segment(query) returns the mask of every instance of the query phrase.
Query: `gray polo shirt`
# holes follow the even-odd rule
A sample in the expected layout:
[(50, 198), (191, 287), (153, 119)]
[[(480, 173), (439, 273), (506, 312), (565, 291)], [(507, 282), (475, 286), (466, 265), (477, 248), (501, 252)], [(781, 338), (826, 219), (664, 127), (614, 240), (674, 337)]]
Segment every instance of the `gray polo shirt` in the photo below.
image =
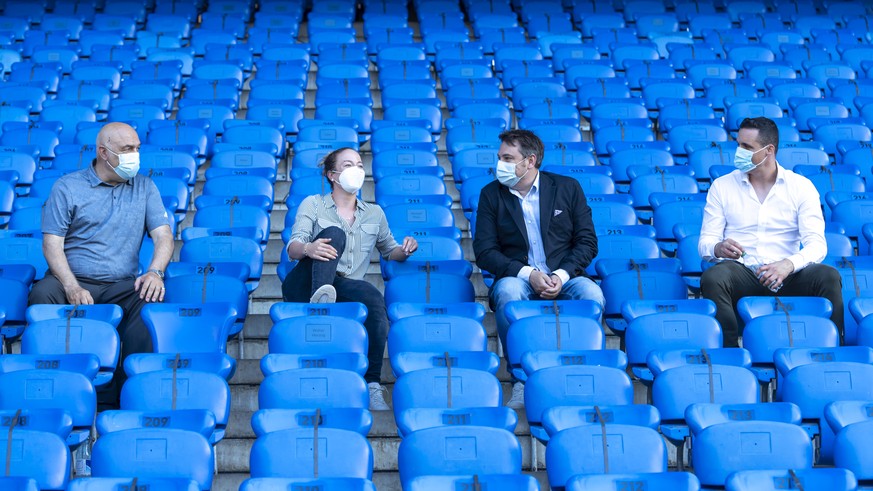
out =
[(99, 178), (92, 166), (60, 177), (53, 187), (50, 195), (43, 207), (42, 220), (42, 233), (65, 237), (64, 251), (71, 270), (76, 277), (109, 282), (135, 278), (138, 268), (139, 252), (145, 232), (170, 223), (157, 188), (151, 179), (139, 174), (126, 183), (115, 185), (106, 184)]
[(323, 230), (331, 226), (337, 226), (345, 232), (347, 238), (345, 248), (341, 253), (336, 273), (347, 278), (360, 280), (364, 278), (368, 268), (372, 251), (378, 249), (383, 258), (387, 259), (390, 254), (398, 245), (390, 231), (384, 211), (378, 205), (370, 204), (358, 199), (356, 207), (354, 224), (350, 227), (346, 221), (338, 215), (336, 206), (331, 194), (309, 196), (302, 201), (298, 208), (290, 240), (305, 243), (310, 242)]

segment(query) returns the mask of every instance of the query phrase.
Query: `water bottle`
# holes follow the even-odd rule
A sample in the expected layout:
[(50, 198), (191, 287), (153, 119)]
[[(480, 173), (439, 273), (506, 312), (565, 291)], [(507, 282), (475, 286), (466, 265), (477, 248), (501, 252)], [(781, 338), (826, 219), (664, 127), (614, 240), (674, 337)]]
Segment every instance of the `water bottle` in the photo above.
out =
[[(752, 271), (756, 273), (756, 277), (760, 280), (764, 273), (758, 274), (757, 271), (759, 268), (767, 264), (762, 262), (759, 258), (753, 255), (749, 254), (744, 251), (741, 256), (743, 260), (743, 264)], [(766, 286), (770, 291), (776, 293), (782, 288), (782, 284), (776, 286)]]
[(75, 452), (74, 473), (76, 477), (87, 477), (91, 476), (91, 452), (92, 440), (90, 436), (82, 445), (80, 445)]

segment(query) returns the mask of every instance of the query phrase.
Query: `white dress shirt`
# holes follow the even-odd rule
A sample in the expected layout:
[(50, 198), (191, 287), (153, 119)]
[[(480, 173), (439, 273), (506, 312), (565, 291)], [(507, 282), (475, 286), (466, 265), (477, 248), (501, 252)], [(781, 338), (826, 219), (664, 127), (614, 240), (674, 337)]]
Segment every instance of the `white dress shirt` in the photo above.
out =
[(509, 188), (510, 193), (519, 198), (528, 239), (529, 250), (528, 254), (530, 266), (523, 266), (516, 277), (529, 282), (530, 274), (536, 269), (548, 275), (553, 273), (561, 279), (563, 285), (569, 281), (569, 274), (561, 268), (553, 272), (547, 266), (540, 225), (539, 172), (536, 177), (527, 195), (523, 196), (517, 190)]
[(715, 259), (714, 249), (717, 243), (727, 238), (733, 239), (743, 247), (750, 259), (761, 264), (769, 264), (786, 258), (792, 262), (795, 271), (822, 260), (828, 251), (824, 235), (824, 222), (818, 192), (810, 180), (782, 167), (777, 164), (777, 179), (764, 201), (760, 202), (747, 174), (736, 171), (715, 180), (708, 191), (698, 249), (701, 258), (711, 260)]

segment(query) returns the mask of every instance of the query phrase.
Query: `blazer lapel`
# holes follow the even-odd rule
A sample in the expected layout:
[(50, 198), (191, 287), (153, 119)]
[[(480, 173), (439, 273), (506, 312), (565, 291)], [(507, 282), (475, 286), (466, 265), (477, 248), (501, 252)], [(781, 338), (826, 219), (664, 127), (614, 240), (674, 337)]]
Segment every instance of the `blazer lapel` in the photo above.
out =
[(520, 205), (519, 199), (514, 195), (505, 186), (501, 185), (499, 187), (500, 195), (504, 202), (510, 215), (524, 238), (525, 242), (529, 244), (529, 239), (525, 225), (522, 211)]
[(547, 244), (548, 232), (550, 226), (550, 222), (554, 214), (555, 188), (553, 180), (546, 174), (540, 173), (539, 185), (540, 185), (539, 193), (540, 207), (540, 226), (541, 238), (544, 248)]

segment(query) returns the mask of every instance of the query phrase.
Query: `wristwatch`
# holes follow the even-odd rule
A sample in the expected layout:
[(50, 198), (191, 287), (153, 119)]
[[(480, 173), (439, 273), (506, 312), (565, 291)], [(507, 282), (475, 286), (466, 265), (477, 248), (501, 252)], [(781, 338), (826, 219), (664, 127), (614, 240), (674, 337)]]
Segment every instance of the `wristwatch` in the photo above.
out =
[(164, 278), (164, 273), (162, 270), (156, 269), (150, 269), (146, 272), (149, 273), (155, 273), (159, 278), (163, 280)]

